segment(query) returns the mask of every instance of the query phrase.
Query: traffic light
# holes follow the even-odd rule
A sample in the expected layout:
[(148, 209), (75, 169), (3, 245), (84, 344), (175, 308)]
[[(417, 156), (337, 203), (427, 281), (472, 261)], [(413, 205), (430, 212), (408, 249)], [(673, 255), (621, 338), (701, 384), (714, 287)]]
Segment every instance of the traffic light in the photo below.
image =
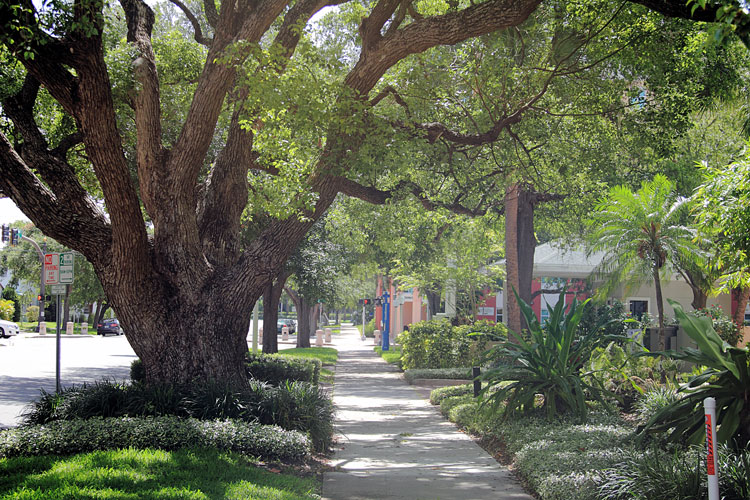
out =
[(371, 304), (372, 303), (372, 299), (368, 298), (364, 298), (366, 299), (363, 299), (363, 304), (366, 306)]
[(2, 242), (6, 244), (9, 240), (10, 236), (10, 227), (7, 225), (2, 225)]

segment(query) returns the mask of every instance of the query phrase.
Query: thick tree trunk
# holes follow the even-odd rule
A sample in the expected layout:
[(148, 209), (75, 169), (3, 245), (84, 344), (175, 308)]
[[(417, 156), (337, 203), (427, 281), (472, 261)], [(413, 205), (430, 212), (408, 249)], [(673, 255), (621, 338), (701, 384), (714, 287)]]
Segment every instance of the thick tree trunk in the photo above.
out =
[(707, 294), (702, 290), (700, 288), (691, 286), (691, 288), (693, 295), (693, 299), (691, 305), (694, 310), (700, 310), (705, 308), (707, 304)]
[(263, 317), (264, 332), (263, 341), (263, 352), (269, 354), (278, 352), (278, 347), (277, 326), (279, 305), (286, 281), (291, 273), (285, 271), (271, 284), (267, 286), (264, 292), (263, 299), (264, 308)]
[(440, 293), (433, 290), (425, 290), (425, 294), (427, 297), (430, 317), (432, 318), (438, 311), (439, 306), (440, 302)]
[(298, 322), (297, 343), (297, 347), (304, 348), (311, 347), (310, 341), (311, 333), (314, 329), (315, 324), (313, 320), (315, 312), (315, 308), (309, 304), (307, 302), (304, 298), (300, 298), (300, 303), (298, 307)]
[(534, 233), (534, 199), (531, 193), (518, 183), (508, 187), (506, 191), (505, 203), (506, 269), (506, 280), (505, 295), (507, 322), (508, 326), (512, 331), (520, 333), (527, 326), (523, 320), (519, 306), (513, 293), (514, 288), (522, 300), (530, 304), (532, 299), (531, 294), (531, 284), (533, 272), (533, 264), (536, 241)]

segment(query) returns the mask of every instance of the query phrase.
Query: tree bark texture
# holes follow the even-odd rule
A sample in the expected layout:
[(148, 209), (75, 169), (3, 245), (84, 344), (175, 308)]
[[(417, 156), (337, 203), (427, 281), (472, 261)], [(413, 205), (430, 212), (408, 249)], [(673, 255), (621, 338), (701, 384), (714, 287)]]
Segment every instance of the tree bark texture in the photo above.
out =
[(665, 340), (664, 317), (664, 311), (662, 289), (659, 274), (659, 267), (656, 263), (653, 270), (656, 298), (659, 326), (659, 351), (665, 351)]
[[(74, 18), (93, 20), (95, 34), (75, 31), (81, 23), (71, 22), (71, 32), (57, 38), (38, 23), (38, 16), (23, 14), (0, 2), (0, 18), (18, 21), (0, 24), (0, 34), (7, 47), (28, 47), (35, 55), (15, 54), (28, 73), (22, 90), (2, 102), (24, 147), (17, 149), (4, 133), (0, 133), (0, 188), (46, 235), (83, 254), (90, 261), (134, 351), (141, 358), (148, 382), (186, 383), (198, 379), (244, 384), (247, 327), (253, 306), (282, 269), (292, 251), (341, 190), (347, 169), (345, 156), (335, 152), (356, 149), (348, 134), (332, 130), (317, 164), (305, 182), (315, 196), (316, 204), (298, 217), (270, 221), (249, 244), (241, 241), (240, 220), (248, 201), (247, 177), (250, 170), (274, 173), (271, 166), (258, 164), (250, 132), (241, 127), (242, 97), (253, 89), (235, 87), (237, 69), (274, 25), (281, 21), (276, 41), (289, 58), (294, 52), (302, 25), (330, 1), (300, 0), (290, 7), (288, 0), (225, 2), (205, 10), (213, 36), (196, 32), (196, 39), (210, 48), (176, 140), (170, 145), (162, 129), (160, 85), (151, 37), (155, 14), (143, 0), (120, 0), (127, 26), (127, 41), (133, 54), (132, 77), (136, 84), (131, 99), (137, 143), (134, 158), (137, 176), (133, 177), (118, 126), (109, 72), (104, 59), (102, 2), (77, 2)], [(380, 0), (361, 24), (362, 46), (358, 60), (344, 81), (351, 93), (366, 102), (368, 94), (389, 68), (408, 55), (520, 24), (533, 12), (541, 0), (489, 0), (445, 15), (419, 16), (407, 23), (395, 13), (399, 2)], [(52, 145), (34, 122), (34, 103), (42, 86), (70, 116), (76, 125), (76, 133)], [(98, 201), (84, 189), (66, 155), (72, 144), (82, 143), (104, 197)], [(210, 145), (220, 131), (217, 125), (227, 103), (235, 112), (226, 131), (226, 143), (215, 162), (207, 162)], [(300, 309), (300, 345), (309, 345), (310, 313), (315, 309), (305, 302)], [(229, 47), (238, 47), (234, 65), (218, 62)], [(266, 326), (271, 337), (276, 324)], [(358, 113), (356, 106), (342, 113)], [(211, 163), (207, 176), (201, 171)]]
[(289, 273), (285, 271), (275, 279), (273, 283), (268, 285), (264, 291), (263, 300), (264, 309), (263, 316), (264, 333), (262, 351), (269, 354), (278, 352), (278, 342), (277, 331), (278, 313), (279, 305), (286, 281), (289, 277)]
[(508, 327), (513, 331), (519, 333), (527, 326), (521, 315), (520, 308), (513, 293), (514, 289), (521, 299), (530, 304), (532, 299), (531, 294), (531, 286), (536, 239), (534, 233), (534, 195), (519, 182), (506, 188), (505, 204), (506, 274), (505, 301)]

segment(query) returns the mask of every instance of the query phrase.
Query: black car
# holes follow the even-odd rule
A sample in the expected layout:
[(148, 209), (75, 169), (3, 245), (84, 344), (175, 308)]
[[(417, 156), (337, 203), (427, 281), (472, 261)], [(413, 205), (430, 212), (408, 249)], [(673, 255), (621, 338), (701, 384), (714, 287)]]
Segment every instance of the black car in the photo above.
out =
[(291, 334), (295, 333), (295, 324), (294, 320), (286, 319), (279, 319), (277, 322), (277, 334), (281, 334), (282, 332), (282, 328), (287, 325), (289, 333)]
[(122, 335), (123, 333), (118, 320), (116, 319), (105, 319), (97, 325), (97, 335), (107, 336), (107, 334)]

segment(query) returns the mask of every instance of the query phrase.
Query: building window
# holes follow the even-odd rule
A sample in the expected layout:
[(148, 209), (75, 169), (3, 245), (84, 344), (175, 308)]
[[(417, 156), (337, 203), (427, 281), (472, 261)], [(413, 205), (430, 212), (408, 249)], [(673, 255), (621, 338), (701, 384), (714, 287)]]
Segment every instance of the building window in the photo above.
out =
[(648, 313), (648, 300), (638, 299), (630, 299), (629, 302), (629, 308), (632, 318), (640, 321), (645, 313)]
[(545, 326), (549, 319), (549, 310), (545, 308), (541, 309), (540, 321), (541, 325)]

